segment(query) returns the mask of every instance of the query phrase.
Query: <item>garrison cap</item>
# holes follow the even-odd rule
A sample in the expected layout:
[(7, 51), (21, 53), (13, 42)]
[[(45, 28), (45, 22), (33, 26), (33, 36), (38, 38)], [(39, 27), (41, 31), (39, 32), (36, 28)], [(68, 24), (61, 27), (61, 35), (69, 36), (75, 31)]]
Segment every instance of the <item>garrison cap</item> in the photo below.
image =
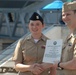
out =
[(76, 10), (76, 1), (72, 1), (74, 2), (66, 2), (64, 3), (62, 8), (62, 12), (65, 11), (63, 12), (74, 10)]
[(30, 18), (30, 20), (36, 21), (37, 20), (41, 21), (42, 25), (43, 23), (43, 19), (38, 13), (34, 12)]

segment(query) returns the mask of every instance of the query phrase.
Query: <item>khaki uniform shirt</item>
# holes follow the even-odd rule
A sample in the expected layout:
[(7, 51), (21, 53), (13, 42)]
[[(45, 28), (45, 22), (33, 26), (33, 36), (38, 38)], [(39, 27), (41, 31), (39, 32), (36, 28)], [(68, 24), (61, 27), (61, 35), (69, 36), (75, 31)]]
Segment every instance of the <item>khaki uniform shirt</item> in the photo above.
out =
[[(73, 59), (73, 57), (76, 57), (76, 42), (75, 41), (76, 37), (76, 33), (75, 32), (69, 36), (65, 41), (64, 45), (63, 46), (62, 53), (61, 62), (65, 62), (69, 61)], [(65, 70), (60, 70), (59, 74), (57, 75), (76, 75), (76, 70), (67, 70), (63, 69)]]
[[(41, 39), (36, 43), (35, 43), (33, 38), (30, 36), (28, 38), (20, 39), (17, 45), (14, 53), (13, 59), (16, 63), (16, 60), (18, 62), (22, 62), (22, 63), (27, 65), (37, 63), (41, 64), (42, 62), (45, 49), (44, 50), (43, 45), (46, 45), (46, 41), (48, 38), (43, 35), (42, 35)], [(29, 72), (19, 72), (19, 75), (35, 75), (33, 73)], [(49, 72), (50, 69), (45, 70), (43, 73), (39, 74), (41, 75), (50, 75)]]

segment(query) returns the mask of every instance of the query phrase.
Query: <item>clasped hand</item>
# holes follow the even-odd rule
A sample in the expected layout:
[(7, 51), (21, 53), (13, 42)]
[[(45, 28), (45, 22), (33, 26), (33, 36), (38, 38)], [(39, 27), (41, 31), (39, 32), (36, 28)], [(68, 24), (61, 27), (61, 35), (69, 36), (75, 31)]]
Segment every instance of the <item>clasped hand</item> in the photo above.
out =
[(30, 66), (30, 70), (33, 74), (38, 75), (44, 71), (49, 68), (53, 68), (54, 67), (53, 64), (45, 63), (40, 64), (36, 63)]

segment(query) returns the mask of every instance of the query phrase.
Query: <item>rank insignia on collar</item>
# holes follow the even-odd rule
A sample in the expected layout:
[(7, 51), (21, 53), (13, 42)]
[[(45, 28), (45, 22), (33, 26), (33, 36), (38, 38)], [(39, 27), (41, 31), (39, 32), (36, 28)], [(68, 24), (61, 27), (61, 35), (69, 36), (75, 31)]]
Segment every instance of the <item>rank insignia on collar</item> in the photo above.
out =
[(72, 46), (72, 43), (69, 43), (69, 46)]

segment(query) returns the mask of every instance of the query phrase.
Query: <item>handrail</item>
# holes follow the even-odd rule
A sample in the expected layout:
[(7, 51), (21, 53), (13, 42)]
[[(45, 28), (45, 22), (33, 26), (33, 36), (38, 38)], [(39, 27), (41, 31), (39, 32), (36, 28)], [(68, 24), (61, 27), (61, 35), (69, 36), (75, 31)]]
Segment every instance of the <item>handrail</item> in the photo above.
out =
[(0, 67), (0, 73), (4, 73), (8, 72), (13, 73), (17, 73), (17, 71), (12, 67)]

